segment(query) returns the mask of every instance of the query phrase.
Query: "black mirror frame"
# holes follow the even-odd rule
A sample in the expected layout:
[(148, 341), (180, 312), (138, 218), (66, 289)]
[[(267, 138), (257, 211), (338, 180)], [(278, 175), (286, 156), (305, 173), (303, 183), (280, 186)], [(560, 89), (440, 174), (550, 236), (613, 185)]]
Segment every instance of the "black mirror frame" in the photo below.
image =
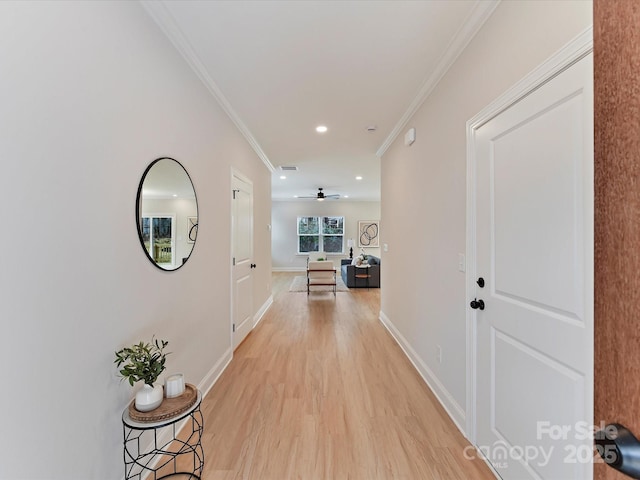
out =
[(182, 163), (171, 157), (160, 157), (151, 162), (144, 171), (140, 180), (136, 197), (136, 205), (135, 210), (136, 224), (139, 241), (144, 253), (147, 258), (155, 267), (164, 272), (175, 272), (184, 266), (192, 255), (197, 239), (197, 233), (193, 245), (193, 246), (187, 257), (183, 258), (181, 263), (175, 269), (166, 269), (161, 267), (151, 256), (145, 246), (142, 234), (141, 213), (142, 192), (144, 182), (148, 173), (154, 165), (163, 160), (172, 160), (180, 166), (186, 175), (192, 187), (196, 204), (196, 214), (199, 222), (199, 210), (196, 191), (192, 180), (188, 172)]

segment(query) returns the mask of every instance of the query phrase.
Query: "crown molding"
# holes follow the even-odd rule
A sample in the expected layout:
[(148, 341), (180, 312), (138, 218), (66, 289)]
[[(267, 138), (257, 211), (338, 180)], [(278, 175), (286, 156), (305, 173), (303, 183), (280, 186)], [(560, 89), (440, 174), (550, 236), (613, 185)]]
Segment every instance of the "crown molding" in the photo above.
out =
[(143, 7), (191, 67), (235, 125), (271, 173), (275, 172), (275, 168), (249, 129), (238, 115), (210, 75), (206, 68), (197, 55), (191, 45), (162, 1), (156, 0), (139, 0)]
[(382, 157), (387, 150), (406, 126), (415, 113), (429, 96), (440, 81), (494, 11), (499, 4), (501, 0), (489, 0), (478, 2), (461, 27), (456, 33), (445, 52), (440, 59), (436, 68), (423, 84), (412, 102), (389, 135), (376, 152), (377, 157)]

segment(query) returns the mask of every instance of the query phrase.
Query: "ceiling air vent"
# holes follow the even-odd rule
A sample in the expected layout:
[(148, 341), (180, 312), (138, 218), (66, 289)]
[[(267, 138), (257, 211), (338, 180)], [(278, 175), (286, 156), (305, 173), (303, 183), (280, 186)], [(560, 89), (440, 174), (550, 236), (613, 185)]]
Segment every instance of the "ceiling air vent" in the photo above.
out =
[(298, 167), (296, 166), (280, 166), (281, 171), (297, 171), (298, 169)]

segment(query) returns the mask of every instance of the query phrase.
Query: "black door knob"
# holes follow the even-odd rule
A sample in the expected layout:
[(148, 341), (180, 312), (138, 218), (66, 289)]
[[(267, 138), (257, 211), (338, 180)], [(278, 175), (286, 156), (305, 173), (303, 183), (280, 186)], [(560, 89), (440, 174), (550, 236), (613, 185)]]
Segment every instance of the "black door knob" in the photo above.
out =
[(485, 305), (483, 300), (479, 300), (475, 299), (469, 303), (472, 309), (477, 309), (484, 310), (485, 306)]
[(250, 264), (250, 268), (256, 268), (256, 264), (252, 263)]
[(483, 277), (479, 277), (477, 281), (478, 286), (481, 288), (483, 288), (485, 284), (485, 281)]
[(633, 433), (624, 426), (620, 424), (614, 423), (595, 433), (595, 439), (596, 449), (606, 464), (619, 471), (635, 479), (640, 479), (640, 443)]

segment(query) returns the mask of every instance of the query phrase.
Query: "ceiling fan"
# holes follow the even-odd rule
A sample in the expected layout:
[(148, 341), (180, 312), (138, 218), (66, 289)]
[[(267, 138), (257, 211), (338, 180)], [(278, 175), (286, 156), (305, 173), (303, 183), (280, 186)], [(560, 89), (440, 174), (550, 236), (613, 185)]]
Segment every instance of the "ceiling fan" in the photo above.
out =
[(327, 195), (323, 192), (323, 188), (319, 186), (318, 191), (318, 193), (314, 196), (302, 196), (297, 198), (313, 198), (317, 200), (318, 201), (324, 201), (325, 199), (332, 198), (336, 199), (340, 198), (340, 194), (333, 194)]

